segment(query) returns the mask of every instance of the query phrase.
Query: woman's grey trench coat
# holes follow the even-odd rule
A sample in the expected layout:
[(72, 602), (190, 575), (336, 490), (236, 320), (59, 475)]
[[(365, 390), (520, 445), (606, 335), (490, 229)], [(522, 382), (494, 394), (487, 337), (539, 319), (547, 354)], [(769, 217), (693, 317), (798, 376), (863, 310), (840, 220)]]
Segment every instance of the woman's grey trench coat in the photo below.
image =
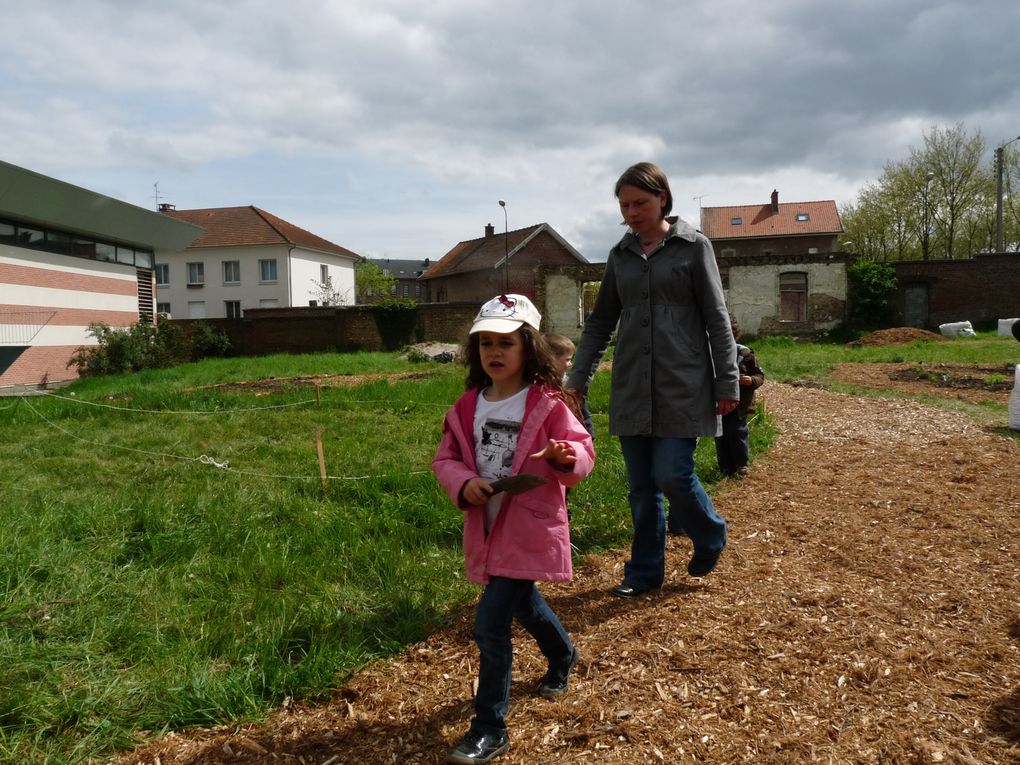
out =
[(586, 391), (618, 323), (619, 327), (613, 361), (610, 407), (610, 433), (619, 436), (685, 437), (716, 436), (721, 430), (714, 403), (720, 399), (739, 400), (736, 350), (714, 253), (710, 241), (686, 222), (670, 218), (671, 227), (662, 244), (645, 259), (637, 238), (630, 232), (610, 251), (599, 293), (584, 328), (565, 388)]

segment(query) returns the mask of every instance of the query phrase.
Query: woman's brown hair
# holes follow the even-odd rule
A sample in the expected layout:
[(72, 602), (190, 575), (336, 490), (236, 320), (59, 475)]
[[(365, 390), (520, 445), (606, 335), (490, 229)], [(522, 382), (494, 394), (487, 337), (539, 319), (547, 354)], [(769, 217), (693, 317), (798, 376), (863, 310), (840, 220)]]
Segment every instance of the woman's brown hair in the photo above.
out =
[(622, 174), (616, 183), (614, 194), (618, 197), (623, 186), (631, 186), (656, 195), (665, 192), (666, 196), (666, 202), (662, 208), (661, 217), (664, 218), (671, 212), (673, 204), (673, 198), (667, 177), (663, 170), (653, 163), (641, 162), (630, 167)]

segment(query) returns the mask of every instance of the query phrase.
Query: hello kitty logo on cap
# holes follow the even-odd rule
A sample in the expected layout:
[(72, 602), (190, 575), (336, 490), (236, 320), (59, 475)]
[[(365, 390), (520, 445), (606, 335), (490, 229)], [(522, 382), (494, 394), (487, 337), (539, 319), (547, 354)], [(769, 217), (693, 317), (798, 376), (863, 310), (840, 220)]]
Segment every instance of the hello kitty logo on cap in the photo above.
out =
[(481, 308), (475, 318), (470, 331), (471, 334), (484, 331), (500, 333), (511, 333), (526, 323), (538, 332), (541, 321), (541, 315), (527, 296), (516, 294), (504, 294), (487, 301)]

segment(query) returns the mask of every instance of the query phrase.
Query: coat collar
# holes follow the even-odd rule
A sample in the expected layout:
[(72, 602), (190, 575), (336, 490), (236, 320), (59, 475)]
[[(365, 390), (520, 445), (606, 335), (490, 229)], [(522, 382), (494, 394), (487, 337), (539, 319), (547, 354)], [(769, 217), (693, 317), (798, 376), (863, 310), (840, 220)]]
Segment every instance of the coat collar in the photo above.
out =
[[(454, 411), (458, 417), (461, 428), (466, 438), (473, 438), (474, 418), (480, 388), (471, 388), (454, 404)], [(549, 390), (538, 384), (532, 384), (526, 398), (524, 421), (528, 422), (533, 411), (538, 413), (542, 416), (534, 419), (542, 419), (555, 404), (555, 399)]]
[[(676, 216), (669, 216), (665, 219), (670, 223), (670, 228), (663, 239), (666, 240), (676, 237), (684, 240), (688, 242), (695, 242), (698, 231), (690, 224), (680, 219)], [(620, 241), (618, 245), (619, 249), (624, 250), (631, 248), (632, 244), (639, 255), (641, 251), (639, 239), (633, 231), (629, 230)]]

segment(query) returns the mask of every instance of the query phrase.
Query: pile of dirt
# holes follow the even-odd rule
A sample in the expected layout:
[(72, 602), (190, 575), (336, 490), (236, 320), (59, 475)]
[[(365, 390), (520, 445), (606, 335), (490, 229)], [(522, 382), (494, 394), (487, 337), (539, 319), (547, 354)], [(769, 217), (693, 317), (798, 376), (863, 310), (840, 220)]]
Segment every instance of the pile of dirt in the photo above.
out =
[[(691, 551), (688, 539), (669, 539), (667, 583), (659, 593), (627, 602), (607, 592), (621, 580), (626, 549), (588, 560), (571, 581), (540, 586), (583, 656), (565, 697), (552, 701), (531, 692), (547, 664), (523, 632), (517, 636), (509, 725), (512, 748), (498, 763), (549, 762), (594, 763), (888, 763), (992, 765), (1020, 761), (1020, 554), (1020, 486), (1014, 469), (1020, 455), (1018, 442), (981, 428), (966, 416), (902, 399), (873, 399), (768, 382), (759, 393), (781, 429), (775, 448), (754, 463), (747, 479), (723, 482), (714, 500), (729, 524), (729, 545), (717, 571), (703, 580), (690, 579), (684, 569)], [(477, 662), (469, 608), (453, 616), (449, 625), (392, 659), (367, 666), (322, 702), (287, 703), (262, 724), (241, 723), (167, 734), (119, 757), (117, 765), (340, 765), (344, 763), (437, 763), (468, 727)]]
[(899, 327), (876, 331), (851, 342), (849, 345), (880, 346), (904, 344), (918, 340), (925, 341), (943, 341), (948, 339), (939, 334), (913, 327)]

